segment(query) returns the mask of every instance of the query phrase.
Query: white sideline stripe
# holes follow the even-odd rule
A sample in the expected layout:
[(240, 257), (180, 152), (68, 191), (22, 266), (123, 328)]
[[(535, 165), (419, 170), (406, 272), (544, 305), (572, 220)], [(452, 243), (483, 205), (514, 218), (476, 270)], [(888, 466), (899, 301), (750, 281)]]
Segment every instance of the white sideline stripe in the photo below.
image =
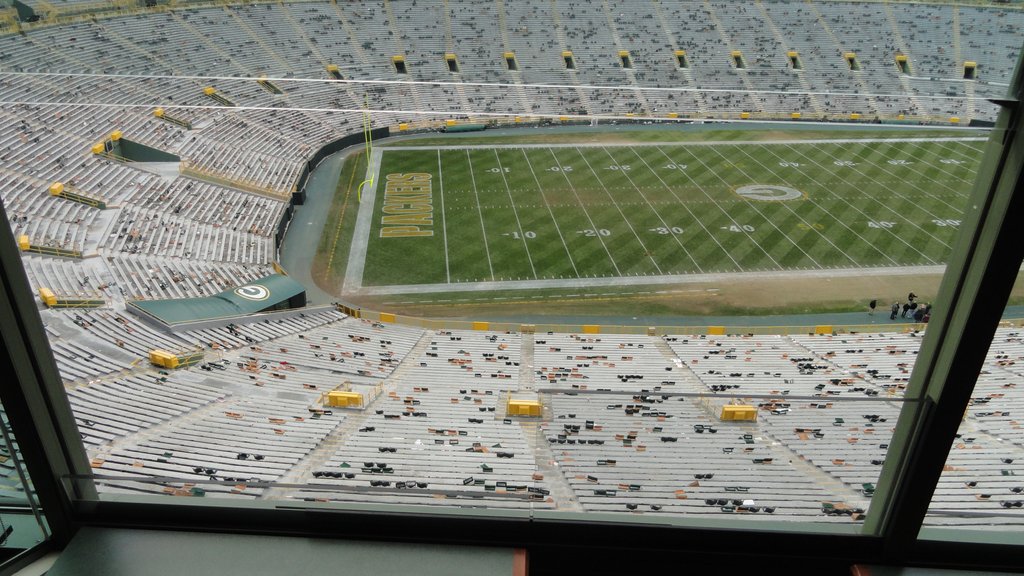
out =
[(875, 267), (807, 270), (789, 270), (669, 275), (565, 279), (545, 279), (535, 280), (467, 282), (455, 284), (418, 284), (363, 287), (357, 291), (349, 291), (346, 285), (345, 295), (372, 295), (425, 294), (439, 292), (469, 292), (555, 288), (573, 288), (584, 289), (597, 286), (625, 286), (671, 284), (686, 284), (747, 281), (768, 279), (831, 278), (925, 274), (942, 274), (945, 270), (945, 265), (930, 266)]
[[(759, 141), (700, 141), (696, 142), (678, 141), (656, 142), (639, 142), (622, 145), (631, 147), (706, 146), (727, 146), (736, 145), (795, 144), (892, 143), (927, 142), (987, 142), (989, 137), (943, 137), (939, 138), (921, 137), (912, 138), (884, 138), (812, 139), (765, 140)], [(528, 143), (515, 144), (495, 144), (460, 145), (454, 144), (449, 146), (443, 145), (418, 146), (414, 145), (380, 145), (389, 150), (432, 150), (440, 148), (470, 149), (537, 148), (581, 148), (615, 146), (609, 143), (549, 144)]]
[(448, 243), (446, 231), (446, 221), (444, 205), (444, 198), (443, 175), (441, 163), (441, 158), (440, 149), (437, 150), (438, 170), (441, 206), (441, 212), (443, 236), (446, 274), (446, 282), (450, 283), (451, 279), (449, 262)]
[(373, 150), (367, 166), (366, 179), (373, 179), (374, 185), (363, 191), (356, 223), (353, 233), (344, 283), (344, 290), (359, 290), (362, 285), (362, 280), (365, 267), (365, 261), (372, 222), (373, 208), (375, 204), (375, 196), (383, 151), (378, 148)]

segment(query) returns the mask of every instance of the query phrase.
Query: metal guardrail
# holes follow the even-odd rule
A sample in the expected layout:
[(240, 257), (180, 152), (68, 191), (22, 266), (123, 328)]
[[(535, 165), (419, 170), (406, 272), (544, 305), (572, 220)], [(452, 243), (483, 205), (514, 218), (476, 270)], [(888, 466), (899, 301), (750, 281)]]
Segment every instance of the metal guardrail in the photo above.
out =
[[(676, 335), (778, 335), (815, 334), (844, 334), (888, 332), (897, 331), (903, 333), (922, 331), (928, 326), (923, 323), (889, 324), (862, 324), (834, 325), (830, 324), (808, 325), (738, 326), (688, 325), (656, 325), (652, 326), (604, 324), (530, 324), (511, 322), (496, 322), (416, 317), (356, 308), (340, 305), (340, 309), (351, 316), (375, 322), (388, 323), (433, 330), (481, 330), (495, 332), (514, 332), (643, 335), (654, 336), (670, 334)], [(1024, 327), (1024, 319), (1009, 319), (1003, 321), (1002, 326), (1011, 327)]]

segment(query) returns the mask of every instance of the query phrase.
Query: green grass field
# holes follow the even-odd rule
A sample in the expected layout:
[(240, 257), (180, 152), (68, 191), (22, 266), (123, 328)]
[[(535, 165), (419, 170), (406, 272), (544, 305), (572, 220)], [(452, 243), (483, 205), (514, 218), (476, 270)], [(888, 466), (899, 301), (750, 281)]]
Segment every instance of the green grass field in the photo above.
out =
[[(920, 141), (607, 146), (385, 148), (379, 170), (361, 285), (456, 284), (468, 282), (654, 276), (730, 272), (927, 265), (944, 263), (953, 245), (984, 141)], [(382, 237), (386, 186), (389, 175), (429, 174), (430, 207), (403, 205), (398, 194), (391, 196), (392, 222), (403, 221), (402, 211), (420, 211), (420, 237)]]

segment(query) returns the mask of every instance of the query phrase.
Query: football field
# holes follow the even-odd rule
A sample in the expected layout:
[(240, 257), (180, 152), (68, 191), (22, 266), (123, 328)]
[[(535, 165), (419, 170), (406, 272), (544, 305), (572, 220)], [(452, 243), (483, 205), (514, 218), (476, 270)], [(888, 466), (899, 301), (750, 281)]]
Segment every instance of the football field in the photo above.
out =
[(555, 286), (566, 280), (593, 279), (596, 284), (626, 279), (743, 272), (910, 267), (943, 264), (951, 251), (984, 144), (979, 138), (945, 139), (886, 139), (622, 145), (415, 147), (390, 147), (376, 150), (371, 166), (372, 189), (364, 191), (346, 280), (360, 289), (428, 285), (440, 292), (468, 285), (498, 288), (507, 283)]

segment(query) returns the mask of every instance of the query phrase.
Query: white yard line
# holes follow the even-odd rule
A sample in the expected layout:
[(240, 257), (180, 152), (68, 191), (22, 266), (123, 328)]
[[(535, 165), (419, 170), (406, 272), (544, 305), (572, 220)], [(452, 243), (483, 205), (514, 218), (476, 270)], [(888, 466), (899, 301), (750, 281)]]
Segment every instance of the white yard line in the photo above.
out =
[[(963, 207), (954, 206), (938, 197), (934, 196), (927, 190), (918, 185), (915, 178), (910, 178), (902, 177), (903, 181), (925, 195), (939, 203), (943, 204), (952, 209), (958, 214), (962, 213)], [(930, 177), (910, 167), (910, 170), (920, 176), (925, 180), (937, 185), (944, 185), (942, 182), (934, 180)], [(892, 175), (896, 174), (892, 169), (886, 169), (887, 174)], [(947, 187), (950, 191), (959, 194), (963, 192)], [(862, 160), (866, 159), (861, 155), (856, 156)], [(863, 150), (867, 153), (868, 149), (864, 146)], [(901, 160), (899, 159), (889, 158), (892, 160)], [(936, 216), (929, 211), (928, 214)], [(907, 167), (912, 166), (912, 164), (908, 164)], [(887, 153), (880, 151), (884, 155)], [(855, 156), (858, 153), (854, 151)]]
[[(713, 240), (727, 257), (731, 260), (738, 270), (742, 270), (742, 267), (724, 247), (714, 234), (711, 233), (700, 218), (693, 214), (687, 203), (680, 198), (672, 187), (668, 185), (647, 161), (632, 146), (630, 149), (637, 157), (659, 181), (665, 188), (676, 200), (679, 206), (683, 207), (694, 221), (698, 224), (708, 237)], [(677, 165), (676, 170), (680, 172), (684, 172)], [(702, 269), (700, 273), (704, 273)]]
[[(785, 268), (752, 237), (734, 218), (705, 188), (697, 183), (685, 170), (676, 168), (715, 205), (741, 233), (745, 235), (750, 243), (764, 254), (780, 270)], [(657, 149), (669, 162), (678, 166), (682, 163), (668, 155), (662, 148)], [(702, 163), (697, 157), (688, 151), (684, 151), (699, 162), (707, 169), (707, 166)], [(744, 271), (742, 267), (738, 265), (741, 271)]]
[[(785, 206), (792, 212), (812, 231), (817, 232), (819, 236), (836, 249), (852, 262), (856, 264), (863, 265), (836, 244), (821, 231), (816, 229), (807, 222), (787, 205)], [(791, 187), (796, 186), (792, 181), (782, 176), (772, 169), (744, 150), (738, 149), (749, 158), (780, 180), (784, 182)], [(850, 231), (866, 245), (871, 246), (870, 242), (853, 229), (845, 222), (839, 218), (835, 218), (836, 222), (846, 229)], [(804, 199), (811, 203), (820, 211), (824, 214), (829, 215), (829, 211), (822, 207), (808, 194)], [(894, 260), (882, 250), (878, 251), (893, 265), (900, 265)], [(866, 217), (866, 215), (858, 209), (859, 212)], [(934, 260), (928, 259), (934, 264)], [(775, 158), (780, 158), (776, 154)]]
[(555, 217), (551, 206), (549, 203), (530, 160), (525, 149), (521, 149), (528, 166), (537, 186), (538, 191), (548, 211), (554, 225), (557, 233), (562, 243), (574, 272), (577, 277), (581, 277), (577, 269), (569, 249)]
[[(620, 276), (596, 278), (555, 279), (484, 282), (465, 282), (453, 284), (431, 284), (379, 286), (363, 287), (357, 295), (429, 294), (439, 292), (473, 292), (503, 290), (522, 290), (552, 288), (576, 288), (583, 289), (600, 286), (627, 286), (669, 284), (685, 284), (748, 281), (768, 279), (819, 278), (877, 277), (894, 275), (941, 274), (945, 271), (945, 265), (931, 266), (865, 267), (842, 269), (793, 270), (692, 274), (655, 276)], [(346, 287), (345, 294), (357, 294)]]
[[(766, 217), (760, 210), (755, 202), (746, 201), (748, 205), (755, 211), (767, 222), (784, 236), (788, 240), (816, 266), (820, 268), (825, 268), (816, 259), (807, 252), (794, 240), (771, 220)], [(735, 164), (733, 164), (729, 158), (717, 150), (711, 149), (719, 156), (731, 167), (742, 174), (749, 179), (749, 175)], [(789, 206), (784, 203), (780, 203), (782, 207), (788, 210), (804, 224), (810, 227), (810, 224), (801, 217)], [(860, 264), (854, 259), (844, 252), (842, 253), (855, 265)], [(729, 184), (715, 170), (715, 175), (727, 185)]]
[[(895, 218), (919, 230), (935, 241), (949, 248), (949, 244), (932, 234), (927, 230), (898, 211), (893, 209), (880, 200), (873, 200), (885, 208), (887, 212), (893, 214)], [(834, 177), (838, 178), (848, 185), (855, 188), (857, 187), (840, 176), (837, 171), (817, 162), (796, 148), (788, 147), (807, 161), (828, 172)], [(934, 263), (933, 259), (927, 257), (915, 247), (907, 242), (891, 228), (879, 228), (887, 231), (901, 242), (910, 247), (930, 261)], [(875, 221), (855, 205), (837, 194), (831, 194), (836, 198), (843, 201), (870, 221)], [(891, 190), (887, 185), (861, 171), (856, 170), (861, 176), (884, 188)], [(902, 200), (910, 200), (905, 196), (897, 193), (895, 197)], [(777, 158), (782, 159), (774, 151), (768, 150)], [(829, 157), (838, 160), (842, 160), (829, 153)], [(830, 191), (829, 187), (819, 183), (824, 189)], [(937, 217), (926, 210), (920, 210), (932, 216)]]
[[(590, 215), (572, 183), (565, 172), (561, 171), (562, 175), (577, 201), (577, 203), (587, 218), (592, 230), (596, 231), (599, 229)], [(622, 274), (610, 252), (601, 235), (597, 233), (597, 237), (617, 274)], [(563, 166), (552, 149), (548, 149), (555, 161), (556, 165)]]
[(482, 211), (475, 179), (474, 171), (470, 155), (469, 150), (465, 150), (475, 199), (478, 214), (480, 221), (483, 238), (484, 247), (490, 273), (491, 281), (494, 281), (494, 272), (487, 239), (486, 229), (482, 215)]
[[(665, 228), (671, 231), (672, 226), (666, 222), (659, 212), (655, 208), (641, 190), (631, 179), (626, 171), (621, 171), (622, 174), (630, 183)], [(703, 269), (680, 240), (677, 234), (670, 234), (673, 239), (697, 268), (698, 273), (703, 273)], [(620, 164), (611, 154), (606, 147), (601, 148), (613, 163)]]
[[(965, 154), (961, 151), (945, 146), (940, 143), (936, 143), (937, 147), (952, 154), (959, 156), (965, 159), (961, 163), (971, 162), (978, 164), (981, 160), (980, 156), (976, 156), (972, 157)], [(927, 153), (936, 156), (940, 155), (931, 147), (924, 147), (919, 144), (915, 144), (915, 147), (923, 149)], [(967, 183), (973, 184), (974, 179), (967, 179), (955, 176), (953, 177)], [(978, 171), (974, 168), (967, 167), (969, 174), (976, 175)], [(941, 166), (947, 166), (940, 160), (958, 160), (955, 158), (951, 159), (947, 158), (939, 158)], [(942, 168), (944, 172), (949, 173), (947, 169)]]
[(437, 151), (438, 170), (441, 206), (441, 214), (443, 235), (446, 275), (446, 281), (451, 284), (451, 278), (449, 261), (448, 244), (446, 229), (446, 222), (444, 198), (443, 173), (441, 163), (441, 159), (440, 148)]
[(368, 241), (371, 229), (376, 190), (379, 182), (379, 173), (383, 151), (378, 148), (373, 150), (368, 161), (366, 180), (372, 180), (375, 184), (362, 191), (360, 198), (360, 205), (355, 227), (353, 232), (345, 278), (345, 291), (358, 291), (362, 285)]
[[(696, 146), (784, 144), (866, 143), (936, 142), (988, 142), (988, 137), (949, 137), (937, 138), (918, 137), (914, 138), (811, 139), (797, 140), (792, 139), (751, 141), (699, 141), (695, 142), (679, 141), (657, 142), (640, 142), (621, 145), (635, 147)], [(500, 144), (458, 145), (460, 144), (423, 146), (411, 145), (386, 145), (388, 150), (434, 150), (438, 148), (470, 149), (551, 148), (580, 148), (614, 146), (615, 143), (550, 144), (533, 144), (529, 143), (517, 144)]]
[(647, 256), (654, 266), (659, 275), (663, 273), (657, 262), (650, 253), (643, 241), (637, 233), (632, 224), (626, 216), (596, 171), (587, 160), (584, 154), (577, 147), (576, 152), (588, 167), (588, 168), (594, 175), (603, 190), (615, 206), (616, 209), (637, 240)]
[(501, 163), (497, 150), (493, 150), (498, 164), (498, 172), (504, 183), (511, 205), (515, 218), (519, 236), (523, 243), (524, 248), (526, 252), (533, 276), (536, 280), (537, 275), (521, 223), (516, 206), (515, 201), (512, 196), (510, 188), (504, 174), (504, 169)]

